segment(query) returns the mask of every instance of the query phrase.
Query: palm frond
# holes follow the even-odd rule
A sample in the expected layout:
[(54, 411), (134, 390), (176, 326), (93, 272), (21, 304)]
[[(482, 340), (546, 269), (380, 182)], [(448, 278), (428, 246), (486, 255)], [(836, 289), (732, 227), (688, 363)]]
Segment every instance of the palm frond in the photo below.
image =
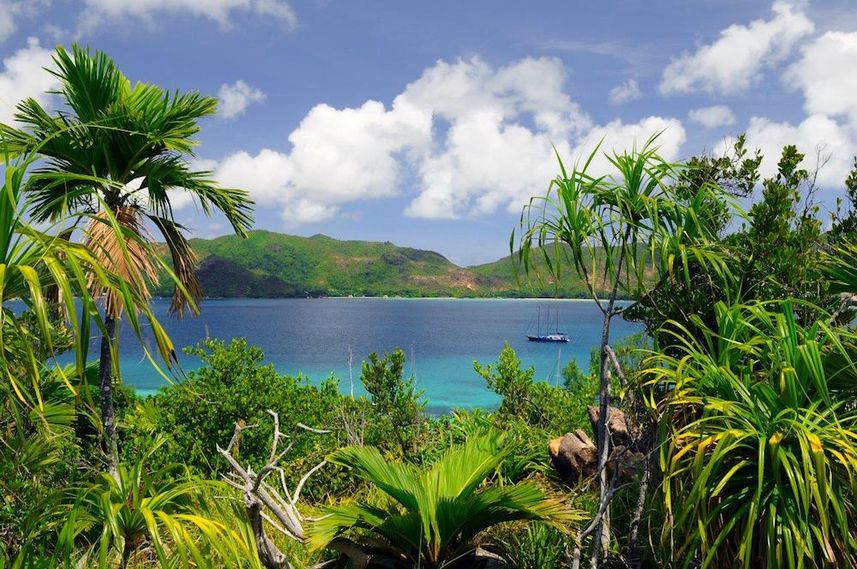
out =
[(388, 499), (378, 505), (359, 502), (343, 504), (327, 508), (324, 516), (309, 529), (309, 544), (316, 548), (323, 547), (342, 534), (357, 529), (376, 534), (411, 561), (426, 567), (438, 567), (458, 556), (471, 552), (475, 537), (481, 532), (500, 523), (521, 520), (547, 521), (562, 527), (581, 518), (562, 501), (547, 497), (540, 489), (528, 483), (479, 489), (500, 466), (510, 452), (504, 436), (494, 430), (468, 438), (464, 445), (451, 449), (432, 466), (420, 472), (413, 467), (389, 462), (374, 448), (351, 447), (337, 451), (330, 457), (331, 461), (353, 469), (356, 474), (384, 492)]

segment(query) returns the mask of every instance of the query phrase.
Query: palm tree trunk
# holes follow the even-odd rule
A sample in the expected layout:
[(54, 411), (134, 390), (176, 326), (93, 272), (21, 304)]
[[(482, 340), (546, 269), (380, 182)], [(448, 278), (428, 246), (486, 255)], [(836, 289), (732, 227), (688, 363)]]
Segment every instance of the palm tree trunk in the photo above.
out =
[(116, 318), (108, 314), (104, 318), (105, 332), (101, 340), (99, 365), (100, 377), (100, 397), (101, 415), (104, 432), (102, 442), (102, 449), (105, 455), (107, 468), (111, 475), (115, 478), (117, 474), (118, 451), (115, 426), (115, 412), (113, 402), (113, 359), (112, 349), (115, 337)]

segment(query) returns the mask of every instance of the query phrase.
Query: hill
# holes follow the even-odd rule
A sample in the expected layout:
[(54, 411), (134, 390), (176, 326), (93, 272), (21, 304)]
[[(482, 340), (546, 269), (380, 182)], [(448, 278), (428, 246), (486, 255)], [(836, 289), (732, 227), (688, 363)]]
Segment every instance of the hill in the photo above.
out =
[[(323, 235), (316, 235), (308, 238), (258, 230), (243, 239), (233, 236), (225, 236), (212, 239), (192, 239), (191, 243), (200, 260), (197, 270), (205, 296), (228, 297), (368, 296), (442, 296), (465, 297), (510, 296), (555, 296), (554, 287), (548, 283), (517, 284), (512, 257), (508, 256), (491, 263), (470, 267), (457, 266), (442, 255), (432, 251), (397, 246), (389, 242), (342, 241)], [(587, 294), (579, 279), (571, 275), (563, 279), (559, 297), (583, 297)], [(169, 287), (163, 285), (154, 292), (161, 295), (169, 294)]]

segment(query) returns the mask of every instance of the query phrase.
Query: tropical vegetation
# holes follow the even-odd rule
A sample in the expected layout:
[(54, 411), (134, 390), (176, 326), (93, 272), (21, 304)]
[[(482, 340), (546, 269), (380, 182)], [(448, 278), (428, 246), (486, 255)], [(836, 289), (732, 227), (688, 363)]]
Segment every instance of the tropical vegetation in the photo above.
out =
[[(209, 260), (244, 241), (297, 290), (318, 286), (323, 254), (313, 271), (269, 234), (251, 232), (250, 204), (244, 191), (222, 188), (189, 162), (201, 119), (215, 111), (214, 98), (131, 83), (105, 54), (75, 47), (55, 53), (61, 107), (49, 113), (32, 99), (19, 104), (16, 126), (0, 126), (4, 164), (0, 216), (0, 568), (59, 567), (435, 567), (854, 567), (857, 558), (857, 338), (853, 325), (857, 275), (857, 169), (844, 183), (844, 200), (828, 220), (815, 200), (817, 189), (796, 145), (784, 147), (773, 176), (761, 178), (761, 158), (740, 136), (726, 156), (700, 156), (675, 165), (658, 156), (658, 134), (638, 147), (606, 155), (607, 169), (594, 170), (602, 149), (574, 165), (559, 156), (556, 178), (525, 209), (509, 250), (519, 278), (560, 296), (569, 277), (601, 312), (602, 338), (585, 370), (572, 360), (563, 371), (563, 384), (540, 381), (507, 344), (493, 363), (474, 362), (474, 373), (500, 398), (497, 408), (431, 415), (399, 348), (387, 354), (367, 354), (358, 374), (363, 392), (332, 377), (318, 383), (279, 374), (247, 340), (207, 339), (184, 349), (202, 365), (173, 383), (175, 348), (149, 306), (150, 291), (172, 289), (174, 311), (199, 309), (198, 263), (169, 202), (176, 192), (190, 192), (205, 212), (226, 214), (237, 236), (198, 244)], [(122, 383), (115, 332), (121, 319), (132, 341), (152, 336), (151, 371), (169, 380), (155, 396), (143, 398)], [(458, 274), (434, 254), (382, 245), (351, 244), (380, 253), (388, 268), (365, 272), (366, 282), (382, 283), (390, 266), (406, 278), (415, 264), (446, 279)], [(611, 332), (616, 317), (641, 322), (647, 333), (620, 341)], [(318, 236), (307, 247), (335, 248)]]

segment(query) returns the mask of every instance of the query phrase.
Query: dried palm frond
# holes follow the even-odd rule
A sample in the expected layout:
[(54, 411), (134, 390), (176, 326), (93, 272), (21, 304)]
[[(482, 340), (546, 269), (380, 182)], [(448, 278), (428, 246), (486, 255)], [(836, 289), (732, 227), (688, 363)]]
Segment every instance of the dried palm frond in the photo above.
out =
[(170, 307), (170, 312), (182, 318), (186, 307), (190, 306), (191, 311), (195, 314), (199, 313), (198, 305), (202, 297), (202, 288), (195, 272), (197, 261), (197, 257), (190, 244), (182, 232), (185, 227), (168, 219), (152, 215), (147, 217), (153, 222), (165, 239), (166, 245), (170, 253), (177, 286), (175, 288)]
[[(101, 267), (123, 279), (141, 297), (147, 300), (151, 297), (148, 287), (148, 283), (157, 284), (158, 276), (153, 257), (154, 253), (148, 244), (151, 237), (143, 225), (140, 208), (126, 205), (111, 212), (103, 210), (92, 218), (85, 231), (85, 243)], [(96, 281), (92, 279), (90, 291), (94, 299), (105, 297), (105, 310), (110, 316), (117, 318), (121, 316), (123, 303), (118, 297), (116, 291), (103, 289)]]

